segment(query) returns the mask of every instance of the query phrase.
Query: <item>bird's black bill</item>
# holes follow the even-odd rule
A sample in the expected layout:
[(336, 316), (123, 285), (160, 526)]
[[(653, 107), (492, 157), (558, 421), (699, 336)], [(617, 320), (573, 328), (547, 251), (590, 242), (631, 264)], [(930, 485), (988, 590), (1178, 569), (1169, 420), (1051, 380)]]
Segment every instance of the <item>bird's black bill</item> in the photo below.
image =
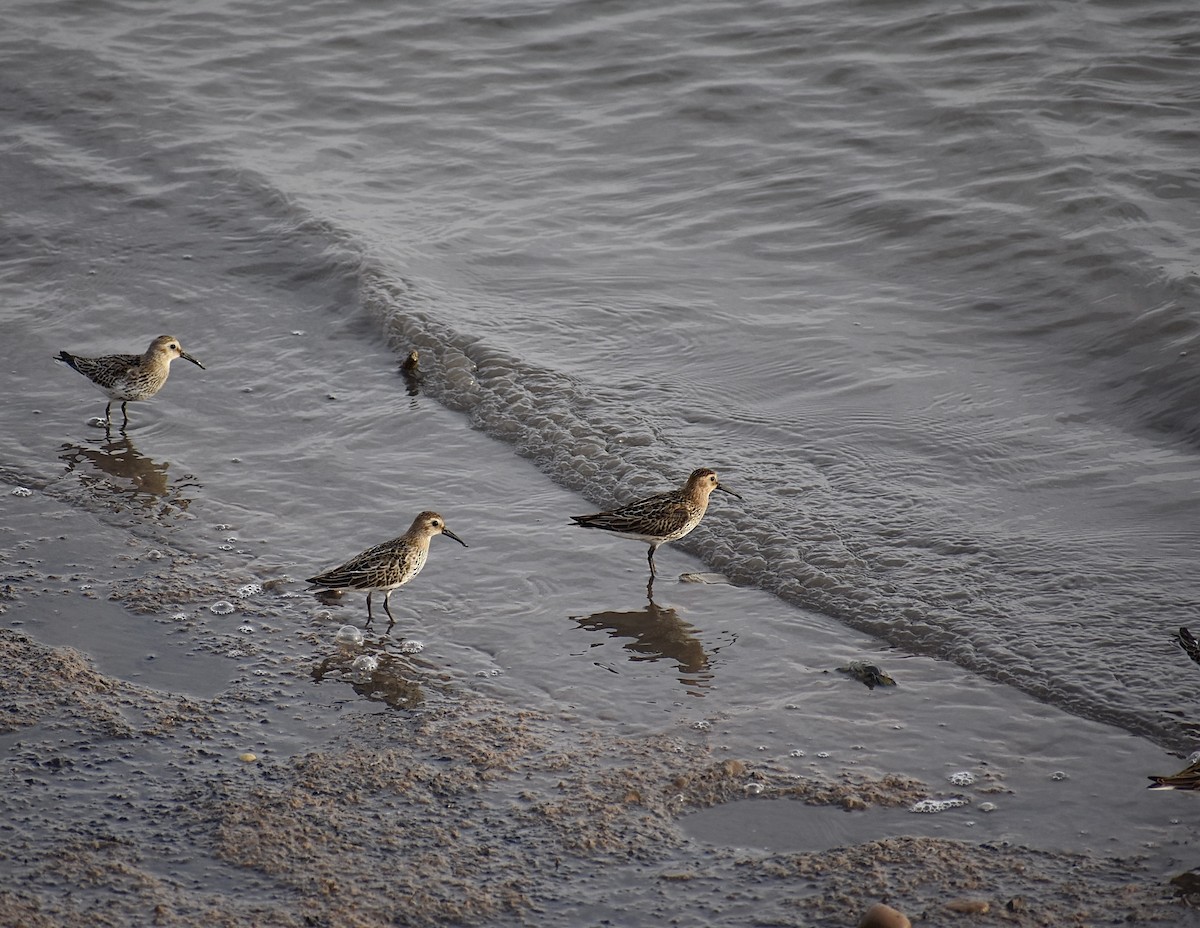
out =
[(461, 538), (447, 528), (443, 527), (441, 534), (445, 535), (461, 544), (464, 547), (469, 547)]
[(189, 361), (202, 369), (206, 369), (204, 365), (195, 358), (185, 352), (180, 351), (180, 357)]
[(716, 489), (735, 497), (739, 499), (743, 499), (739, 494), (729, 489), (718, 483)]

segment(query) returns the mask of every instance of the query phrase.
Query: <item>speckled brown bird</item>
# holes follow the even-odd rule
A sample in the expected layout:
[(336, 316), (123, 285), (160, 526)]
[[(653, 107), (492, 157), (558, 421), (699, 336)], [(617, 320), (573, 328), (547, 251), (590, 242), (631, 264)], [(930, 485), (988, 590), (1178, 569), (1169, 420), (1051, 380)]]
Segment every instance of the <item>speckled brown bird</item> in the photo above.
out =
[(740, 495), (721, 485), (714, 470), (702, 467), (692, 472), (682, 488), (646, 498), (621, 508), (587, 515), (570, 517), (580, 527), (598, 529), (649, 543), (648, 558), (651, 580), (656, 576), (654, 556), (659, 545), (680, 539), (689, 533), (699, 524), (706, 512), (712, 492), (718, 490), (741, 499)]
[(467, 547), (465, 542), (445, 526), (445, 520), (437, 512), (425, 511), (417, 516), (408, 530), (403, 535), (365, 550), (340, 566), (307, 579), (313, 586), (308, 589), (352, 590), (367, 591), (368, 625), (373, 621), (372, 596), (373, 591), (385, 591), (384, 607), (389, 619), (389, 628), (396, 623), (389, 607), (390, 594), (396, 589), (412, 580), (421, 570), (427, 559), (431, 538), (441, 533)]
[(182, 357), (204, 370), (204, 365), (182, 349), (179, 339), (174, 336), (163, 335), (154, 339), (143, 355), (122, 354), (88, 358), (61, 351), (54, 359), (66, 364), (84, 376), (97, 388), (110, 397), (106, 408), (105, 425), (111, 424), (111, 404), (120, 399), (123, 418), (122, 429), (128, 422), (126, 403), (133, 401), (141, 401), (154, 396), (167, 381), (172, 360)]

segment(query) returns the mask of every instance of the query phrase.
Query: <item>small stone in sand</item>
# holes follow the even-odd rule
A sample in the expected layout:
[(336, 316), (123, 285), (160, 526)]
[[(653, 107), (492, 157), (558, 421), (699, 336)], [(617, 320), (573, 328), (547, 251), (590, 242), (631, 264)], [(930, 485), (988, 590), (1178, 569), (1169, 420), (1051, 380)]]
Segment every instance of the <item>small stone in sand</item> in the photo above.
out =
[(911, 928), (911, 923), (908, 917), (890, 906), (880, 903), (876, 903), (867, 910), (858, 923), (858, 928)]

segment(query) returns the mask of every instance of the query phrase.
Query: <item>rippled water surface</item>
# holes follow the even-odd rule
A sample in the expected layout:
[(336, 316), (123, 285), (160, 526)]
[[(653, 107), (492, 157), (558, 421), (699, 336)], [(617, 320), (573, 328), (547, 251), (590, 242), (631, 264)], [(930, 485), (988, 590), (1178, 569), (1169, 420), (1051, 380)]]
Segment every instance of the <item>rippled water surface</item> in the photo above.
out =
[[(1196, 668), (1171, 639), (1196, 618), (1200, 393), (1195, 230), (1200, 202), (1200, 14), (1187, 3), (745, 3), (74, 3), (11, 3), (0, 16), (6, 205), (0, 227), (6, 473), (130, 530), (215, 560), (230, 578), (299, 577), (400, 532), (420, 509), (438, 508), (472, 549), (438, 543), (409, 600), (465, 675), (503, 670), (502, 692), (641, 729), (711, 717), (769, 718), (774, 736), (734, 727), (787, 757), (793, 690), (844, 656), (903, 662), (952, 661), (966, 670), (946, 702), (970, 704), (972, 674), (1183, 753), (1195, 747)], [(658, 556), (669, 581), (646, 603), (643, 546), (569, 529), (566, 516), (675, 486), (696, 466), (713, 466), (745, 499), (717, 498), (700, 530)], [(131, 407), (132, 429), (118, 438), (86, 426), (105, 399), (49, 358), (58, 351), (132, 351), (171, 330), (209, 369), (176, 369), (160, 397)], [(740, 587), (674, 584), (674, 575), (718, 570)], [(424, 379), (410, 394), (397, 364), (416, 347)], [(361, 596), (348, 596), (332, 627), (360, 618)], [(297, 620), (317, 606), (297, 598)]]

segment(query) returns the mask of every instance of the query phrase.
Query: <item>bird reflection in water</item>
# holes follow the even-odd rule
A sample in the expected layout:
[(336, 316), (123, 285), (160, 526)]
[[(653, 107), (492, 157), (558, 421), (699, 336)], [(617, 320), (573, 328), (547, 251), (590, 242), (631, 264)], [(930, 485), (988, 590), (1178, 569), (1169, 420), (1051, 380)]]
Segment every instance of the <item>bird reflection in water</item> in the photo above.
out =
[(130, 506), (150, 508), (158, 504), (184, 512), (190, 504), (192, 498), (184, 493), (200, 488), (191, 474), (173, 484), (169, 476), (169, 463), (155, 461), (139, 452), (125, 432), (114, 438), (107, 429), (104, 438), (91, 440), (86, 444), (63, 444), (59, 456), (66, 464), (68, 474), (76, 473), (82, 485), (92, 492), (97, 500), (119, 511)]
[[(582, 628), (592, 631), (605, 631), (611, 638), (630, 639), (622, 645), (629, 654), (629, 659), (634, 662), (668, 660), (675, 660), (679, 673), (679, 682), (688, 688), (691, 695), (703, 695), (701, 691), (710, 685), (713, 675), (709, 666), (710, 656), (694, 632), (694, 627), (684, 621), (674, 608), (661, 606), (650, 599), (644, 608), (628, 611), (606, 611), (580, 617), (571, 617)], [(597, 642), (593, 648), (603, 643)]]
[(320, 684), (328, 680), (348, 684), (355, 693), (371, 701), (382, 702), (393, 708), (416, 708), (425, 702), (423, 679), (427, 682), (431, 675), (429, 671), (422, 673), (412, 661), (388, 651), (383, 643), (365, 642), (361, 645), (338, 646), (335, 652), (327, 655), (311, 671), (314, 682)]

